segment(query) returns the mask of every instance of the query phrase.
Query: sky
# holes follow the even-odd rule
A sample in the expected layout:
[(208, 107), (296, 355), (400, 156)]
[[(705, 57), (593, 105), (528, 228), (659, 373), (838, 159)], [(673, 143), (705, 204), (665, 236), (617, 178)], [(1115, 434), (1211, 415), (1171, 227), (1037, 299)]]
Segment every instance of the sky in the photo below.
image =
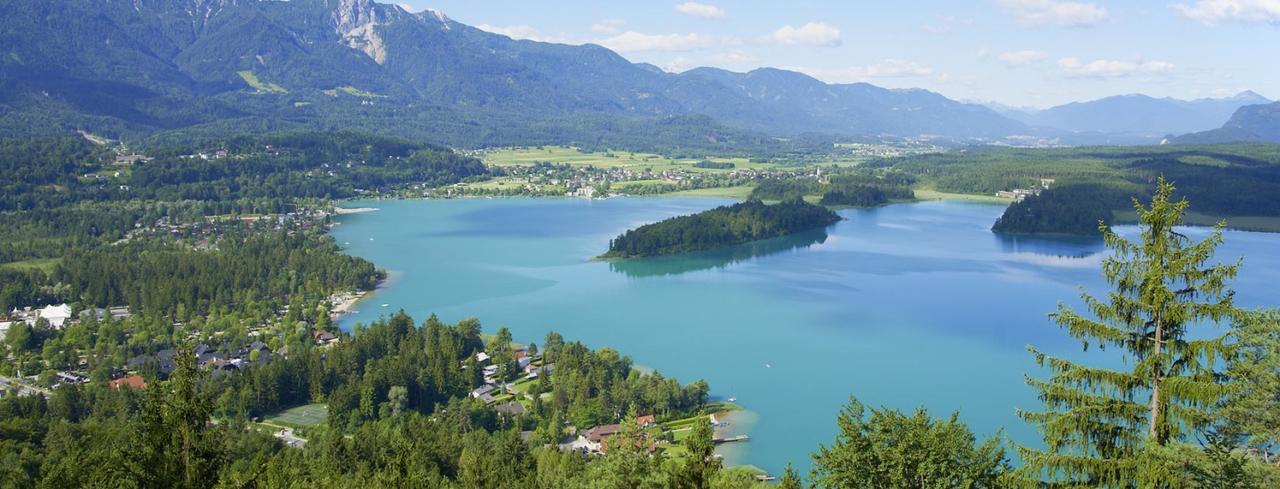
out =
[(926, 88), (955, 99), (1038, 108), (1129, 93), (1187, 99), (1228, 96), (1250, 89), (1272, 99), (1280, 98), (1280, 0), (1061, 1), (1057, 0), (828, 0), (709, 0), (693, 2), (678, 0), (379, 0), (417, 11), (430, 7), (457, 21), (516, 38), (573, 44), (596, 43), (612, 49), (634, 62), (648, 62), (674, 73), (703, 65), (738, 71), (770, 66), (798, 71), (832, 83), (867, 82), (890, 88)]

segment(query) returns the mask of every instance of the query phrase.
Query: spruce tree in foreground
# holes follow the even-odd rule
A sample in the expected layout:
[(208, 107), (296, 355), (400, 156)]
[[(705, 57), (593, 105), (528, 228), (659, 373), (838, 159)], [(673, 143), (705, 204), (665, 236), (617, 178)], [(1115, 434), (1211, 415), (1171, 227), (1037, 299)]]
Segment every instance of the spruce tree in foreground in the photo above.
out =
[(1162, 179), (1148, 209), (1135, 200), (1140, 230), (1138, 241), (1131, 241), (1103, 228), (1105, 243), (1112, 253), (1101, 265), (1111, 289), (1103, 299), (1082, 293), (1089, 314), (1078, 313), (1062, 304), (1051, 317), (1087, 350), (1091, 347), (1118, 349), (1131, 369), (1122, 370), (1094, 367), (1055, 357), (1030, 347), (1037, 364), (1050, 370), (1049, 380), (1027, 379), (1046, 406), (1043, 412), (1019, 411), (1019, 415), (1040, 430), (1047, 449), (1021, 447), (1022, 476), (1030, 480), (1047, 480), (1050, 486), (1081, 487), (1155, 487), (1177, 485), (1184, 474), (1159, 462), (1156, 448), (1186, 439), (1202, 430), (1212, 421), (1208, 412), (1225, 394), (1213, 367), (1227, 353), (1223, 338), (1198, 339), (1206, 335), (1188, 335), (1189, 327), (1207, 327), (1237, 314), (1227, 282), (1236, 276), (1238, 265), (1206, 265), (1222, 240), (1222, 223), (1205, 239), (1196, 243), (1176, 230), (1188, 206), (1187, 200), (1173, 201), (1174, 186)]
[(979, 443), (957, 413), (943, 419), (931, 417), (925, 409), (919, 408), (909, 415), (889, 408), (871, 409), (868, 417), (865, 406), (853, 397), (838, 416), (839, 433), (833, 445), (821, 445), (812, 456), (814, 463), (810, 479), (815, 488), (843, 488), (982, 489), (1002, 487), (1001, 479), (1008, 471), (1009, 465), (998, 435)]
[(716, 474), (721, 468), (721, 462), (715, 455), (714, 432), (708, 419), (699, 417), (693, 426), (691, 434), (684, 440), (683, 445), (688, 453), (676, 475), (677, 487), (692, 489), (710, 489)]
[(1252, 312), (1246, 315), (1234, 331), (1234, 354), (1227, 363), (1226, 374), (1229, 380), (1227, 397), (1219, 411), (1221, 419), (1218, 429), (1228, 436), (1237, 439), (1252, 451), (1260, 454), (1264, 462), (1275, 463), (1279, 460), (1274, 452), (1280, 445), (1280, 310)]

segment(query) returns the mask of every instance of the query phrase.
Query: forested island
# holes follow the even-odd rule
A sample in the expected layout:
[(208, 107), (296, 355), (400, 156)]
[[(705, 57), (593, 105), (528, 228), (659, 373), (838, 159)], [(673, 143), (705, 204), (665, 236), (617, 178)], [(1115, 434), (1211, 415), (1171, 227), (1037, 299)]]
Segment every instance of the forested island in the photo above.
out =
[(1035, 195), (1031, 195), (1010, 205), (992, 227), (993, 232), (1005, 234), (1055, 234), (1093, 236), (1100, 236), (1104, 225), (1110, 225), (1116, 219), (1113, 210), (1122, 206), (1126, 199), (1123, 192), (1099, 185), (1079, 184), (1046, 189)]
[(783, 236), (832, 224), (842, 219), (834, 212), (822, 206), (808, 203), (798, 197), (770, 206), (755, 198), (741, 203), (720, 207), (695, 214), (675, 217), (627, 231), (610, 241), (609, 249), (600, 259), (631, 258), (677, 254), (710, 249)]

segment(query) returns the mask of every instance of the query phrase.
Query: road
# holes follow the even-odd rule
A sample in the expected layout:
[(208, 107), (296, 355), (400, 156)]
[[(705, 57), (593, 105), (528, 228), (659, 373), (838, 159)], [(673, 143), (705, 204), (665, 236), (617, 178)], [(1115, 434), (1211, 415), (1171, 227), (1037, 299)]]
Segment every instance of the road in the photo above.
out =
[(12, 389), (17, 387), (19, 396), (34, 395), (42, 395), (46, 397), (50, 396), (50, 391), (45, 389), (33, 386), (20, 380), (5, 376), (0, 376), (0, 391), (6, 394)]

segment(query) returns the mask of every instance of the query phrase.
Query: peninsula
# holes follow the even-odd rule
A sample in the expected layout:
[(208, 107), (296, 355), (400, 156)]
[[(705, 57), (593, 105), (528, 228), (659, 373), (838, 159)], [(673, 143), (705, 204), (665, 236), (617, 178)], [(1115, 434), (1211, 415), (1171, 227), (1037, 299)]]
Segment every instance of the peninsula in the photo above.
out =
[(611, 241), (608, 252), (599, 257), (603, 259), (622, 259), (677, 254), (705, 250), (783, 236), (832, 224), (841, 219), (836, 213), (825, 207), (808, 203), (797, 197), (770, 206), (755, 198), (741, 203), (719, 207), (695, 214), (675, 217), (626, 231)]

